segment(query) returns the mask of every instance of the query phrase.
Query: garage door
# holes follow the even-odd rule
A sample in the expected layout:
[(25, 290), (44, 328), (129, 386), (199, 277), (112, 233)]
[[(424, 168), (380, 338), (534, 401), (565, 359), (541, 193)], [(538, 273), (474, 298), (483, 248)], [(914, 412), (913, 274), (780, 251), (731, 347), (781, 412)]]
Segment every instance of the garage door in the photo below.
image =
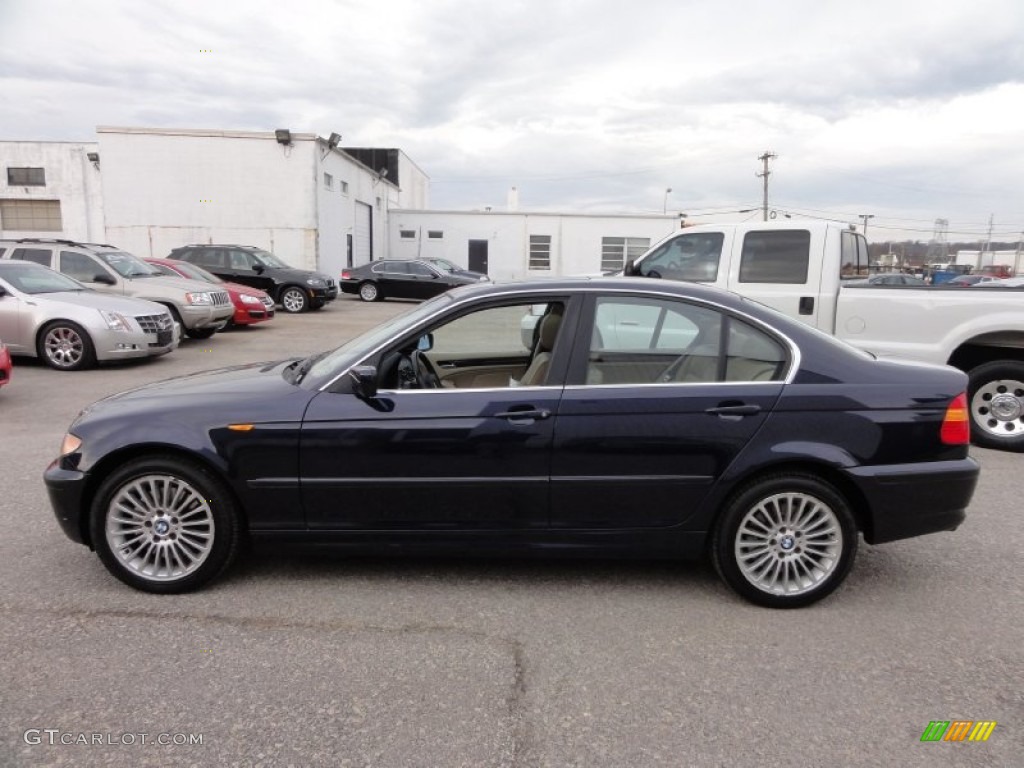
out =
[(372, 234), (372, 206), (356, 201), (355, 218), (354, 259), (354, 265), (358, 266), (369, 262), (373, 259)]

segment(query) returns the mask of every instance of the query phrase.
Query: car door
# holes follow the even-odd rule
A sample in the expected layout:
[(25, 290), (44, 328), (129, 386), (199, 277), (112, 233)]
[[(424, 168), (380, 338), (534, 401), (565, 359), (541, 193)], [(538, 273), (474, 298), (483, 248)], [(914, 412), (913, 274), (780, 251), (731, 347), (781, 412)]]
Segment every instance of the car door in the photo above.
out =
[(59, 271), (97, 291), (118, 295), (124, 294), (125, 290), (124, 280), (115, 272), (97, 259), (89, 255), (73, 251), (61, 250), (59, 254)]
[(787, 346), (763, 329), (712, 306), (675, 298), (610, 294), (590, 298), (585, 309), (566, 389), (557, 417), (552, 466), (552, 527), (557, 529), (648, 528), (685, 524), (735, 458), (760, 427), (780, 396), (789, 361)]
[(416, 286), (413, 275), (409, 271), (409, 262), (396, 260), (394, 261), (383, 261), (373, 266), (372, 268), (383, 295), (387, 297), (400, 298), (420, 298), (416, 292)]
[(450, 287), (447, 282), (443, 280), (439, 272), (422, 262), (414, 261), (408, 263), (408, 270), (410, 278), (410, 289), (414, 298), (426, 299), (442, 293)]
[(549, 475), (555, 418), (561, 397), (574, 320), (568, 314), (560, 325), (553, 346), (547, 377), (532, 386), (518, 386), (508, 377), (429, 389), (409, 384), (407, 363), (421, 338), (434, 341), (439, 359), (480, 360), (521, 348), (520, 319), (533, 303), (551, 300), (534, 296), (520, 300), (482, 300), (456, 309), (405, 338), (397, 340), (369, 360), (376, 365), (380, 389), (372, 399), (357, 397), (344, 376), (336, 389), (320, 393), (310, 404), (303, 425), (300, 457), (303, 497), (311, 529), (451, 531), (520, 530), (544, 528), (548, 525)]
[(257, 264), (256, 257), (251, 253), (238, 249), (232, 249), (226, 253), (228, 264), (226, 280), (236, 282), (265, 291), (272, 296), (276, 295), (276, 282), (273, 276), (273, 269), (264, 267)]
[(15, 292), (14, 286), (0, 279), (0, 286), (3, 290), (0, 296), (0, 341), (7, 345), (13, 354), (32, 354), (35, 341), (33, 337), (31, 325), (32, 315), (24, 309), (24, 300), (21, 295)]

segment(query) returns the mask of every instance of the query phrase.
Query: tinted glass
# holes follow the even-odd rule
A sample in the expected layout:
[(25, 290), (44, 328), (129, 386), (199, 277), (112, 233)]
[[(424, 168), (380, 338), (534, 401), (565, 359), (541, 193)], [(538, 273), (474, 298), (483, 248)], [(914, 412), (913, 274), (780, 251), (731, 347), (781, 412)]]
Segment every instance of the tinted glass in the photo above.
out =
[(11, 258), (16, 259), (30, 261), (48, 267), (51, 265), (51, 258), (52, 252), (48, 249), (18, 248), (13, 251)]
[(663, 244), (645, 258), (639, 266), (641, 275), (681, 280), (713, 282), (717, 279), (724, 237), (724, 233), (714, 232), (680, 235)]
[(753, 231), (745, 235), (741, 257), (739, 281), (743, 283), (804, 284), (808, 281), (810, 232), (805, 230), (781, 230), (779, 231)]

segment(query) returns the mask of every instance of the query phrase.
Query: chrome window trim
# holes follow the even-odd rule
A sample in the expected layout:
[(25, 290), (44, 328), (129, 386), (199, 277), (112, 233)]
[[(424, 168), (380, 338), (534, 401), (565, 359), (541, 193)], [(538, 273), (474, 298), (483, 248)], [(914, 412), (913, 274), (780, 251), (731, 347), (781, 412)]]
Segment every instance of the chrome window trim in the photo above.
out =
[[(557, 387), (569, 388), (655, 386), (707, 386), (711, 384), (791, 384), (799, 370), (802, 359), (801, 352), (797, 344), (783, 332), (744, 312), (712, 300), (682, 296), (668, 291), (621, 288), (603, 288), (593, 285), (574, 287), (550, 288), (525, 288), (521, 290), (481, 297), (477, 296), (466, 297), (445, 305), (420, 321), (419, 328), (428, 325), (437, 317), (466, 304), (493, 299), (514, 299), (518, 297), (576, 294), (595, 294), (650, 295), (699, 304), (739, 317), (761, 329), (773, 338), (781, 340), (790, 352), (789, 368), (784, 379), (768, 382), (730, 382), (660, 383), (629, 385), (554, 385), (550, 387), (497, 387), (478, 390), (451, 388), (451, 392), (489, 391), (542, 389), (546, 390)], [(346, 368), (316, 391), (326, 392), (340, 379), (393, 342), (393, 338), (378, 345), (356, 362)], [(406, 390), (379, 390), (383, 392), (410, 391)], [(441, 390), (412, 390), (417, 392), (432, 391), (445, 391)]]

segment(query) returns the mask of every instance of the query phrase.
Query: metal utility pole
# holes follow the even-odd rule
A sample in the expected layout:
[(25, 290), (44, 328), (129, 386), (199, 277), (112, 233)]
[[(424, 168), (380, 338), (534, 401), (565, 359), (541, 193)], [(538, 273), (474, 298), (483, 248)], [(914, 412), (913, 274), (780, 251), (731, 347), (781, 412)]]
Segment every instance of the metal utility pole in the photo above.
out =
[(868, 221), (873, 218), (874, 218), (874, 214), (861, 214), (857, 216), (862, 219), (863, 224), (863, 228), (862, 232), (866, 240), (866, 236), (868, 225)]
[(979, 250), (976, 266), (976, 271), (980, 271), (983, 264), (985, 254), (990, 250), (993, 228), (994, 218), (994, 214), (990, 214), (988, 226), (988, 232), (984, 248)]
[(771, 173), (768, 168), (769, 160), (776, 159), (778, 155), (770, 151), (765, 151), (758, 159), (763, 163), (763, 171), (754, 174), (763, 179), (763, 203), (762, 208), (764, 221), (768, 221), (768, 178)]

